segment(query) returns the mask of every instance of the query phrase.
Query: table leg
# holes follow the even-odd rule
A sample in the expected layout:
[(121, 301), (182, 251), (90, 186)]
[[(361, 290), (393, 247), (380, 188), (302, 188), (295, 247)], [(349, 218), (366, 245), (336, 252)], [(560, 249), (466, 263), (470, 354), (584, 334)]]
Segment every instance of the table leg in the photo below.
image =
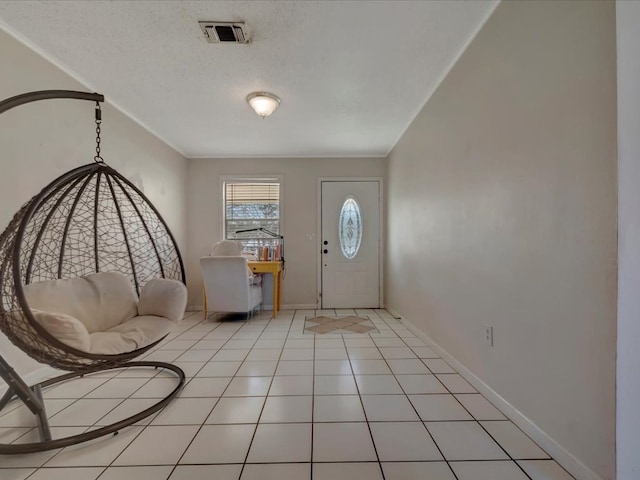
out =
[(278, 270), (277, 275), (277, 286), (278, 284), (277, 291), (277, 310), (278, 312), (281, 308), (281, 304), (282, 286), (282, 272)]
[(208, 319), (207, 318), (207, 302), (206, 291), (203, 287), (203, 306), (204, 310), (203, 312), (204, 316), (204, 320)]
[(273, 318), (275, 319), (277, 315), (277, 288), (278, 290), (277, 274), (276, 274), (272, 272), (273, 286)]

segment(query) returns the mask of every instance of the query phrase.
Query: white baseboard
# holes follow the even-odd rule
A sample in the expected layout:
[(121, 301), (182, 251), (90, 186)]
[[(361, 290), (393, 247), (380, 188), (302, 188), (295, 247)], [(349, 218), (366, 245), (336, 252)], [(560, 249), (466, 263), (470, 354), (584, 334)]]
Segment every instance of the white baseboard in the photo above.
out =
[(502, 412), (506, 416), (550, 455), (563, 467), (578, 480), (604, 480), (600, 476), (564, 448), (528, 418), (507, 401), (427, 335), (416, 327), (408, 320), (387, 307), (387, 311), (391, 314), (417, 336), (424, 341), (456, 370), (473, 386)]
[[(314, 310), (318, 308), (316, 304), (286, 304), (282, 305), (280, 310)], [(188, 311), (203, 311), (203, 305), (202, 304), (198, 305), (188, 305), (186, 309)], [(265, 312), (273, 309), (273, 305), (263, 304), (263, 309)]]
[(286, 305), (282, 305), (281, 311), (282, 310), (314, 310), (318, 309), (318, 308), (317, 304), (290, 304)]
[[(24, 375), (21, 375), (23, 381), (29, 386), (36, 384), (42, 381), (47, 377), (55, 372), (54, 368), (47, 366), (43, 366), (34, 371)], [(8, 387), (6, 383), (0, 380), (0, 398), (7, 391)]]
[(391, 308), (385, 306), (384, 308), (396, 319), (400, 319), (402, 318), (400, 314)]

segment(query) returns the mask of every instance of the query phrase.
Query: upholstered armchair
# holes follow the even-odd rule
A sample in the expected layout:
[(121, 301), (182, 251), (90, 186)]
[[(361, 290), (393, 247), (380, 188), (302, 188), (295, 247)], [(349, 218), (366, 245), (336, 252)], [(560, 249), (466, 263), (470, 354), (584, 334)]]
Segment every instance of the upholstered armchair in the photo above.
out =
[(248, 316), (262, 303), (262, 289), (260, 276), (254, 276), (248, 267), (247, 258), (241, 255), (240, 246), (234, 247), (235, 242), (222, 241), (215, 245), (212, 251), (212, 255), (203, 257), (200, 260), (204, 286), (204, 316), (207, 317), (208, 311), (223, 312), (246, 312)]

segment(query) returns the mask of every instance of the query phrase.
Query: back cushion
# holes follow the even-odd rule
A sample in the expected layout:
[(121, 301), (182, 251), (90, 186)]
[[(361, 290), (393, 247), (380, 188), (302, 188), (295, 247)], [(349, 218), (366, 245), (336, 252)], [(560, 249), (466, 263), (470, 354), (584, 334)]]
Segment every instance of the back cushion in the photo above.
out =
[(24, 290), (30, 308), (50, 312), (67, 314), (80, 320), (86, 327), (89, 333), (104, 331), (132, 318), (137, 315), (137, 296), (133, 285), (125, 275), (115, 272), (105, 272), (69, 279), (65, 279), (34, 283), (26, 286)]
[(238, 241), (226, 240), (218, 242), (212, 246), (211, 256), (240, 256), (242, 252), (242, 243)]

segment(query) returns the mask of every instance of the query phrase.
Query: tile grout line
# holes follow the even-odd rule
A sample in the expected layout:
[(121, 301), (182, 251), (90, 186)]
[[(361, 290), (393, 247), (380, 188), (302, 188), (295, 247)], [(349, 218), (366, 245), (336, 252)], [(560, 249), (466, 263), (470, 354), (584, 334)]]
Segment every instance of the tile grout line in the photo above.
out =
[[(382, 465), (376, 444), (372, 432), (370, 423), (364, 405), (359, 385), (358, 385), (353, 367), (347, 347), (346, 340), (343, 334), (342, 338), (344, 346), (346, 351), (350, 369), (351, 369), (351, 373), (356, 389), (367, 427), (371, 440), (372, 445), (376, 456), (378, 467), (382, 476), (382, 480), (386, 480), (386, 478)], [(371, 338), (369, 334), (366, 334), (369, 339), (375, 344)]]
[[(229, 386), (231, 382), (231, 380), (225, 388), (212, 407), (207, 416), (197, 429), (194, 435), (188, 443), (186, 447), (173, 466), (167, 478), (171, 476), (179, 465), (181, 460), (184, 456), (193, 442), (200, 432), (205, 424), (206, 420), (213, 410), (217, 405), (222, 397), (224, 393)], [(113, 466), (113, 463), (131, 446), (131, 442), (113, 459), (108, 468)], [(208, 316), (199, 322), (188, 329), (185, 332), (208, 320)], [(147, 424), (135, 438), (136, 440), (150, 424)], [(218, 351), (221, 350), (237, 331), (233, 335), (226, 340)], [(179, 396), (187, 385), (195, 376), (195, 374), (188, 383), (187, 381), (178, 395)], [(207, 335), (219, 328), (221, 324), (215, 326), (212, 330), (207, 333)], [(158, 412), (159, 415), (162, 412)]]
[[(474, 422), (478, 424), (482, 429), (500, 448), (507, 456), (511, 462), (513, 462), (525, 475), (528, 479), (532, 479), (524, 470), (520, 464), (508, 453), (501, 443), (496, 440), (487, 430), (473, 414), (466, 408), (449, 388), (443, 383), (439, 379), (436, 374), (426, 363), (423, 359), (418, 357), (418, 360), (425, 365), (425, 366), (431, 373), (447, 391), (449, 395), (456, 400), (461, 407), (470, 415)], [(400, 383), (399, 381), (398, 383), (401, 389), (416, 412), (422, 423), (432, 439), (434, 443), (447, 463), (453, 474), (457, 477), (450, 464), (450, 461), (443, 455), (439, 445), (437, 443), (430, 432), (425, 423), (420, 416), (408, 395)], [(397, 375), (391, 368), (387, 361), (387, 358), (380, 352), (393, 374), (397, 382)], [(502, 460), (486, 459), (481, 460), (460, 460), (463, 461), (500, 461)], [(412, 350), (403, 338), (398, 336), (403, 343)], [(454, 372), (459, 375), (458, 371)], [(505, 421), (509, 421), (508, 419)], [(443, 422), (446, 420), (442, 420)], [(463, 420), (459, 420), (462, 422)], [(478, 392), (475, 393), (479, 394)]]
[[(273, 384), (278, 366), (279, 366), (292, 325), (295, 318), (295, 309), (294, 314), (288, 329), (287, 334), (279, 355), (273, 374), (271, 375), (271, 379), (269, 383), (269, 387), (265, 395), (265, 399), (257, 419), (255, 428), (247, 449), (247, 452), (243, 461), (240, 473), (238, 478), (241, 478), (245, 469), (249, 455), (255, 439), (262, 415), (266, 406), (267, 401), (269, 397), (269, 393)], [(272, 317), (263, 330), (264, 331), (274, 318)]]
[[(472, 417), (474, 422), (492, 439), (507, 456), (510, 461), (518, 467), (527, 478), (527, 479), (532, 480), (531, 478), (523, 468), (511, 455), (502, 444), (495, 439), (490, 433), (480, 422), (459, 400), (447, 386), (443, 384), (444, 387), (449, 393), (468, 414)], [(503, 459), (494, 459), (496, 460), (487, 459), (487, 461), (506, 461)], [(465, 460), (468, 461), (475, 461), (473, 460)], [(507, 419), (506, 421), (511, 422)]]
[[(51, 416), (53, 418), (81, 400), (86, 399), (86, 395), (88, 395), (99, 388), (106, 384), (110, 381), (119, 376), (118, 374), (108, 378), (99, 385), (87, 392), (82, 396)], [(91, 425), (87, 426), (77, 426), (80, 427), (85, 427), (82, 433), (89, 431), (93, 427), (95, 427), (97, 422), (108, 415), (130, 398), (130, 395), (124, 398), (116, 405), (98, 419)], [(39, 468), (50, 468), (45, 466), (60, 454), (67, 448), (74, 446), (75, 445), (69, 445), (71, 446), (61, 448), (52, 456), (45, 461)], [(158, 371), (154, 376), (150, 378), (139, 387), (135, 390), (137, 391), (145, 385), (159, 373)], [(80, 377), (76, 377), (69, 380), (72, 381), (77, 380), (89, 377), (92, 374), (88, 374)], [(29, 430), (28, 432), (14, 440), (12, 443), (27, 435), (34, 430)], [(115, 436), (119, 434), (120, 430), (119, 430), (109, 435), (103, 437)], [(153, 416), (155, 417), (159, 412), (156, 412)], [(153, 369), (157, 370), (158, 366)], [(120, 400), (119, 397), (115, 399)], [(51, 391), (55, 390), (54, 387)], [(98, 426), (99, 429), (102, 426)], [(98, 378), (103, 378), (101, 377), (95, 377)], [(49, 417), (46, 418), (49, 420)], [(138, 437), (136, 436), (134, 439)]]
[[(463, 403), (458, 399), (448, 386), (441, 382), (434, 371), (424, 362), (424, 359), (420, 359), (420, 360), (437, 380), (441, 383), (451, 397), (470, 415), (473, 420), (500, 448), (507, 456), (509, 460), (515, 464), (529, 480), (531, 480), (531, 478), (518, 462), (510, 455), (500, 442), (499, 443), (482, 424), (480, 420), (475, 417), (469, 409), (467, 409)], [(425, 424), (425, 427), (436, 444), (435, 440), (428, 429)], [(482, 396), (482, 398), (488, 401), (483, 395), (478, 392), (475, 393)], [(494, 460), (488, 459), (485, 461), (502, 461), (500, 460)], [(412, 405), (413, 407), (413, 404), (407, 394), (407, 397)], [(401, 389), (404, 391), (404, 388), (400, 384)], [(456, 371), (456, 374), (460, 375), (459, 372)], [(453, 472), (453, 468), (449, 465), (449, 466)], [(508, 418), (505, 420), (510, 422)], [(468, 461), (475, 461), (473, 460), (465, 460)], [(449, 463), (448, 459), (447, 461), (448, 465)], [(416, 413), (418, 413), (417, 411), (416, 409)], [(423, 424), (425, 423), (427, 422), (423, 422)], [(394, 375), (395, 377), (395, 372)], [(444, 454), (443, 457), (444, 459)], [(454, 474), (455, 476), (455, 471)], [(457, 479), (457, 474), (456, 477)]]
[[(426, 364), (422, 358), (419, 359), (431, 373), (443, 386), (455, 401), (470, 415), (474, 422), (478, 424), (487, 435), (494, 441), (507, 456), (511, 462), (512, 462), (524, 473), (527, 478), (531, 480), (531, 478), (510, 454), (506, 450), (484, 427), (480, 422), (457, 398), (447, 385), (440, 381), (433, 370)], [(440, 449), (440, 447), (426, 425), (426, 421), (423, 421), (401, 384), (398, 382), (400, 386), (416, 413), (438, 449), (456, 478), (458, 478), (450, 463), (446, 458)], [(502, 460), (486, 459), (483, 461), (500, 461)], [(396, 373), (392, 370), (392, 374), (396, 377)], [(476, 460), (462, 460), (465, 461), (478, 461)], [(405, 343), (402, 337), (398, 337)], [(460, 374), (456, 371), (458, 375)], [(391, 369), (390, 364), (389, 367)]]
[[(417, 410), (411, 401), (403, 386), (398, 380), (395, 373), (389, 364), (386, 358), (383, 354), (379, 347), (373, 339), (373, 342), (381, 356), (383, 360), (391, 372), (394, 379), (398, 384), (406, 399), (410, 404), (427, 433), (436, 447), (440, 455), (446, 464), (456, 480), (459, 480), (457, 475), (454, 471), (446, 457), (444, 455), (440, 447), (422, 419)], [(430, 371), (426, 365), (425, 363), (425, 367)], [(398, 336), (403, 342), (402, 338)], [(385, 320), (385, 323), (389, 324)]]
[[(126, 400), (131, 399), (131, 395), (141, 389), (145, 385), (151, 381), (159, 373), (158, 371), (155, 375), (150, 378), (131, 394), (125, 398), (119, 403), (101, 417), (92, 425), (86, 427), (85, 432), (96, 426), (97, 422), (108, 415), (125, 402)], [(104, 470), (95, 478), (97, 479), (104, 474), (104, 473), (120, 455), (125, 450), (139, 437), (149, 424), (142, 426), (138, 434), (134, 436), (131, 440), (112, 461), (108, 465), (104, 466)], [(75, 467), (78, 468), (82, 466), (60, 467), (46, 467), (47, 463), (52, 461), (66, 449), (75, 446), (70, 444), (70, 446), (59, 449), (53, 456), (46, 460), (46, 462), (38, 468), (38, 470), (41, 468), (71, 468)], [(88, 392), (84, 396), (77, 400), (85, 399), (85, 396), (99, 388), (118, 376), (118, 375), (108, 379), (100, 385), (94, 389)], [(117, 430), (117, 431), (103, 437), (101, 438), (106, 438), (118, 436), (121, 430)], [(161, 411), (153, 413), (155, 414), (150, 417), (152, 417), (151, 422)], [(123, 428), (141, 426), (133, 424)], [(74, 404), (74, 402), (67, 407), (65, 409)], [(60, 413), (63, 409), (55, 414)], [(102, 465), (95, 467), (103, 467)], [(84, 468), (89, 468), (92, 466), (86, 467)], [(156, 370), (159, 367), (155, 367)]]
[[(314, 475), (313, 470), (314, 472), (313, 464), (314, 466), (314, 437), (315, 423), (314, 419), (315, 415), (315, 373), (316, 351), (316, 336), (314, 333), (313, 338), (313, 347), (312, 370), (312, 386), (311, 399), (312, 403), (311, 408), (311, 447), (310, 468), (309, 479), (313, 480)], [(306, 329), (306, 315), (303, 322), (303, 333)], [(317, 310), (316, 313), (317, 316)]]
[[(424, 365), (436, 381), (441, 384), (448, 395), (453, 397), (462, 408), (466, 412), (470, 415), (474, 423), (477, 423), (489, 438), (499, 446), (502, 451), (506, 454), (507, 458), (502, 459), (456, 460), (452, 462), (457, 463), (476, 462), (486, 462), (505, 461), (515, 463), (522, 472), (527, 478), (531, 478), (524, 469), (518, 462), (530, 460), (535, 461), (547, 461), (557, 463), (554, 458), (548, 455), (538, 444), (525, 434), (526, 438), (532, 441), (534, 445), (542, 450), (547, 456), (547, 458), (520, 458), (516, 460), (507, 452), (505, 447), (499, 442), (494, 437), (475, 415), (461, 402), (457, 395), (480, 395), (481, 398), (488, 401), (480, 392), (464, 392), (457, 394), (453, 393), (449, 386), (443, 384), (438, 375), (442, 376), (444, 374), (436, 374), (434, 370), (426, 363), (425, 358), (420, 357), (413, 349), (420, 346), (412, 346), (407, 343), (410, 337), (403, 337), (399, 336), (404, 332), (394, 330), (392, 324), (387, 323), (387, 320), (393, 320), (381, 316), (378, 311), (367, 309), (367, 315), (370, 315), (369, 311), (379, 319), (386, 327), (390, 328), (390, 330), (380, 330), (380, 336), (372, 337), (369, 332), (361, 337), (367, 336), (373, 343), (376, 350), (390, 370), (391, 375), (399, 386), (403, 396), (407, 399), (436, 446), (441, 455), (456, 479), (458, 478), (451, 466), (451, 462), (445, 459), (439, 446), (426, 426), (426, 422), (421, 419), (415, 406), (406, 392), (405, 388), (399, 381), (403, 374), (394, 372), (389, 363), (394, 358), (387, 358), (382, 352), (383, 346), (378, 345), (376, 339), (393, 338), (398, 338), (403, 345), (411, 351), (414, 356), (407, 359), (416, 358)], [(174, 474), (176, 469), (180, 466), (180, 461), (189, 449), (197, 436), (201, 430), (206, 424), (207, 419), (211, 414), (229, 388), (234, 379), (243, 377), (238, 377), (238, 373), (249, 357), (252, 352), (256, 351), (256, 345), (262, 336), (267, 333), (268, 327), (272, 322), (273, 319), (269, 319), (260, 331), (256, 339), (235, 338), (236, 335), (250, 334), (244, 331), (248, 324), (243, 325), (234, 331), (229, 336), (216, 351), (209, 360), (202, 362), (203, 364), (199, 369), (190, 376), (185, 384), (185, 389), (189, 383), (195, 379), (197, 374), (203, 369), (206, 364), (214, 361), (215, 354), (222, 350), (225, 345), (231, 340), (253, 340), (251, 347), (247, 349), (246, 353), (233, 374), (230, 380), (209, 411), (208, 415), (198, 427), (196, 432), (178, 460), (172, 465), (166, 465), (170, 468), (169, 476)], [(120, 468), (113, 465), (118, 458), (131, 446), (146, 429), (154, 421), (156, 417), (162, 414), (162, 410), (151, 417), (148, 424), (142, 425), (139, 433), (135, 435), (132, 439), (114, 458), (107, 466), (101, 465), (95, 466), (89, 465), (63, 466), (65, 465), (48, 467), (45, 465), (51, 462), (55, 458), (59, 456), (64, 449), (60, 449), (51, 457), (46, 459), (43, 464), (37, 467), (19, 467), (22, 468), (35, 469), (29, 475), (30, 478), (41, 469), (62, 469), (67, 468), (71, 469), (92, 468), (98, 468), (103, 470), (95, 478), (102, 477), (109, 468)], [(291, 332), (297, 328), (296, 312), (294, 309), (294, 314), (289, 324), (284, 343), (280, 349), (280, 353), (273, 373), (271, 377), (265, 398), (265, 402), (262, 406), (249, 447), (239, 475), (243, 474), (254, 439), (268, 400), (276, 377), (275, 372), (283, 360), (286, 341), (300, 338), (295, 336), (290, 339)], [(357, 338), (361, 335), (349, 334), (339, 335), (345, 349), (351, 372), (351, 377), (355, 383), (357, 392), (363, 411), (377, 459), (376, 463), (378, 464), (384, 479), (384, 472), (382, 465), (372, 433), (370, 422), (364, 408), (362, 394), (356, 378), (354, 367), (352, 361), (361, 359), (353, 359), (346, 345), (349, 338)], [(311, 377), (312, 381), (311, 394), (312, 399), (311, 410), (312, 415), (311, 424), (311, 458), (309, 462), (311, 480), (313, 477), (313, 467), (314, 463), (336, 463), (335, 461), (319, 462), (314, 462), (313, 457), (314, 438), (313, 438), (315, 422), (313, 417), (315, 409), (315, 397), (316, 393), (315, 388), (316, 371), (317, 351), (318, 336), (313, 335), (312, 373)], [(96, 390), (103, 387), (115, 379), (134, 379), (140, 377), (118, 377), (122, 373), (117, 373), (109, 377), (94, 377), (97, 378), (105, 378), (105, 381), (83, 394), (80, 398), (76, 399), (56, 413), (54, 416), (70, 408), (80, 400), (89, 398), (86, 397)], [(96, 421), (92, 426), (94, 426), (120, 406), (126, 401), (134, 398), (132, 396), (146, 385), (153, 379), (157, 377), (159, 372), (152, 377), (146, 378), (144, 382), (120, 402)], [(180, 362), (179, 358), (187, 352), (192, 351), (192, 347), (216, 330), (221, 326), (217, 324), (213, 329), (207, 332), (189, 348), (175, 350), (182, 350), (182, 353), (171, 363)], [(179, 333), (177, 336), (168, 341), (164, 345), (179, 339), (180, 336), (201, 325), (207, 320), (203, 320)], [(284, 464), (288, 463), (297, 464), (307, 464), (307, 462), (267, 462), (263, 464)], [(33, 431), (33, 427), (28, 427), (29, 429), (13, 441), (12, 443), (23, 437)], [(507, 418), (503, 420), (484, 420), (485, 422), (508, 422), (513, 423)], [(419, 460), (408, 461), (394, 460), (389, 460), (390, 462), (399, 463), (412, 463)], [(365, 462), (354, 460), (348, 460), (340, 463), (374, 463), (372, 462)], [(456, 422), (456, 420), (431, 420), (432, 423), (443, 422)], [(196, 316), (198, 312), (193, 312), (184, 319)], [(237, 465), (237, 463), (227, 463), (215, 464), (216, 465)], [(427, 393), (425, 394), (414, 394), (417, 395), (434, 395), (438, 393)], [(198, 424), (181, 424), (178, 426), (183, 426), (188, 425), (192, 426)], [(285, 424), (291, 422), (272, 422), (275, 423)], [(470, 420), (457, 420), (459, 422), (467, 422)], [(221, 360), (216, 363), (224, 363), (226, 360)], [(427, 463), (431, 461), (421, 460), (420, 462)], [(153, 351), (155, 352), (163, 350), (159, 348)], [(207, 463), (204, 463), (200, 465), (215, 465)], [(433, 359), (438, 359), (443, 361), (440, 356)], [(353, 423), (345, 421), (337, 423)], [(457, 371), (453, 370), (455, 374), (460, 375)], [(6, 468), (0, 467), (0, 472)], [(304, 334), (304, 320), (302, 324)], [(156, 464), (146, 466), (160, 466)], [(248, 375), (249, 378), (257, 375)], [(510, 441), (504, 444), (511, 445)], [(86, 430), (92, 429), (90, 425)], [(337, 316), (335, 309), (333, 314)], [(274, 330), (273, 333), (275, 333), (280, 330)], [(301, 347), (306, 350), (309, 347)], [(384, 391), (379, 395), (385, 395)], [(523, 432), (516, 426), (519, 432)], [(143, 465), (135, 465), (135, 467), (139, 467)], [(212, 398), (210, 396), (201, 398)], [(226, 349), (230, 351), (236, 349)], [(403, 360), (401, 356), (398, 360)], [(210, 377), (200, 377), (204, 379)], [(357, 310), (354, 310), (358, 316)], [(110, 397), (104, 397), (106, 400)], [(177, 426), (179, 424), (170, 424)], [(193, 398), (191, 397), (182, 397), (185, 398)], [(428, 357), (426, 360), (432, 359)], [(190, 362), (186, 360), (182, 362)], [(284, 395), (285, 397), (292, 395)], [(94, 399), (102, 399), (102, 397)], [(393, 337), (388, 335), (393, 334)], [(85, 376), (90, 378), (90, 375)], [(140, 425), (133, 425), (134, 427)], [(489, 402), (490, 405), (494, 406)], [(120, 398), (115, 399), (120, 400)]]

